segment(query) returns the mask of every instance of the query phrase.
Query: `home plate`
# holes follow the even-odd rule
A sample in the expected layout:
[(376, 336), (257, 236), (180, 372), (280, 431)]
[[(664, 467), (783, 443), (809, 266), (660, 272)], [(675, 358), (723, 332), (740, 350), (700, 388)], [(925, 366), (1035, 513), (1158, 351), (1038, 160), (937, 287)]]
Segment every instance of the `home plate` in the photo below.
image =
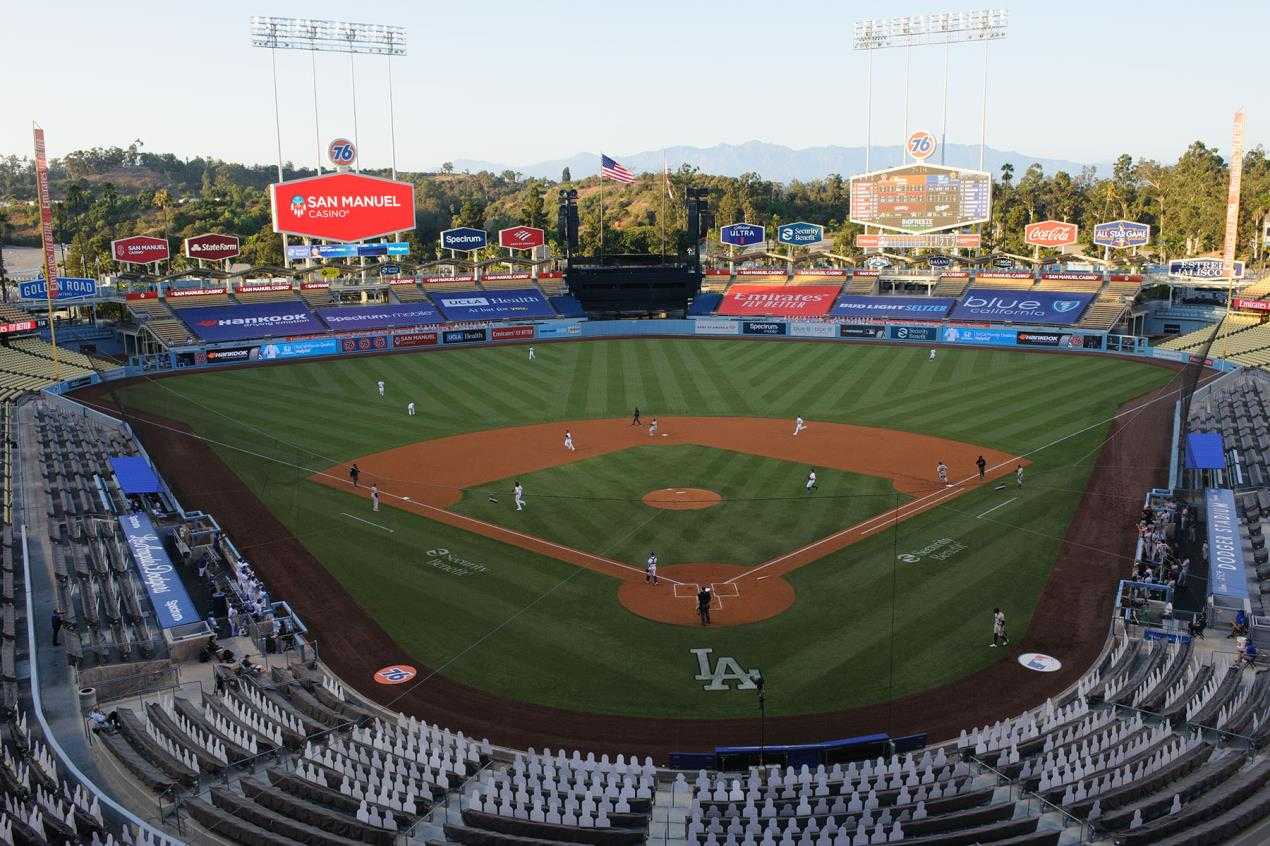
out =
[(661, 437), (668, 437), (668, 434), (666, 433), (662, 433)]

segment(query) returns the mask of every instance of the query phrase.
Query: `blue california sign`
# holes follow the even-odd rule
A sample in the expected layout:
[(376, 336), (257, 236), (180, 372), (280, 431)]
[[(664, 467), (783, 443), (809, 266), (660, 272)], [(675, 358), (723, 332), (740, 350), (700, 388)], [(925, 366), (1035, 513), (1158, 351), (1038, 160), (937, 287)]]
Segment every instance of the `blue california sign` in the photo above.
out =
[[(63, 277), (57, 277), (58, 292), (55, 299), (60, 300), (95, 296), (97, 292), (96, 282), (93, 278)], [(33, 279), (19, 284), (20, 297), (24, 299), (47, 299), (47, 293), (44, 278)]]
[(765, 242), (765, 227), (746, 223), (735, 223), (720, 228), (720, 242), (724, 244), (742, 247)]
[(441, 236), (442, 248), (459, 251), (472, 251), (484, 248), (488, 242), (488, 237), (486, 231), (472, 227), (460, 227), (442, 231)]
[(807, 246), (824, 241), (824, 226), (803, 222), (796, 222), (778, 226), (777, 240), (781, 243), (797, 246)]

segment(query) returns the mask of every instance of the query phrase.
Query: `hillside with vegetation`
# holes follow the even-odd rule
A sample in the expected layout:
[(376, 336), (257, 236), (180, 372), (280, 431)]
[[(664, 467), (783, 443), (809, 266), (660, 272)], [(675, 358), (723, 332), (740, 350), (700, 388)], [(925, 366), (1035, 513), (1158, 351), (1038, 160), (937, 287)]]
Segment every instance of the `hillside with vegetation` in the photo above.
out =
[[(416, 229), (408, 235), (416, 258), (438, 257), (438, 232), (452, 226), (475, 226), (491, 231), (518, 223), (545, 227), (553, 250), (559, 251), (555, 232), (557, 195), (562, 186), (578, 190), (583, 253), (598, 250), (602, 201), (605, 252), (653, 253), (681, 251), (688, 247), (682, 198), (689, 186), (708, 188), (717, 224), (744, 221), (769, 226), (799, 220), (824, 224), (838, 254), (853, 254), (852, 237), (860, 228), (848, 222), (849, 182), (846, 174), (784, 184), (751, 172), (735, 178), (705, 174), (687, 165), (669, 174), (645, 173), (628, 187), (592, 177), (574, 182), (566, 168), (558, 180), (527, 178), (513, 171), (461, 173), (446, 165), (439, 172), (398, 174), (416, 186)], [(243, 238), (243, 260), (253, 264), (280, 264), (281, 241), (271, 230), (267, 185), (277, 179), (276, 167), (144, 152), (138, 141), (129, 146), (77, 151), (51, 163), (51, 187), (55, 202), (55, 235), (66, 247), (66, 272), (94, 275), (110, 271), (109, 242), (137, 233), (167, 237), (178, 255), (181, 238), (205, 232), (235, 233)], [(1153, 225), (1152, 255), (1162, 258), (1198, 255), (1221, 248), (1229, 165), (1215, 149), (1196, 141), (1172, 164), (1121, 156), (1105, 179), (1092, 171), (1045, 173), (1037, 163), (1019, 174), (1007, 163), (994, 177), (993, 218), (983, 232), (986, 247), (1006, 252), (1025, 253), (1022, 237), (1026, 223), (1051, 218), (1078, 222), (1086, 242), (1096, 222), (1122, 218)], [(27, 157), (0, 157), (0, 243), (37, 245), (33, 163)], [(1270, 207), (1270, 161), (1260, 146), (1246, 153), (1240, 217), (1240, 257), (1265, 260), (1256, 235)], [(314, 170), (286, 166), (285, 179), (314, 175)]]

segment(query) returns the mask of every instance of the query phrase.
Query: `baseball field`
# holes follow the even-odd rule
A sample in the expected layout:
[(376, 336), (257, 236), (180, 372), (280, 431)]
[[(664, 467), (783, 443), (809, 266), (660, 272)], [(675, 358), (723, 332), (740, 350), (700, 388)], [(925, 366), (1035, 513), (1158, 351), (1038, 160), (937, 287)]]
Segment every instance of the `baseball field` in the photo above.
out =
[[(1013, 661), (1022, 647), (1050, 653), (1078, 673), (1094, 638), (1083, 631), (1108, 581), (1128, 566), (1128, 529), (1141, 502), (1143, 473), (1156, 474), (1168, 432), (1156, 425), (1169, 401), (1137, 407), (1176, 375), (1158, 366), (1106, 356), (944, 349), (930, 362), (925, 348), (821, 343), (648, 339), (541, 344), (530, 362), (524, 345), (352, 358), (199, 373), (131, 382), (115, 394), (184, 503), (214, 513), (279, 595), (292, 603), (316, 635), (325, 661), (376, 699), (508, 740), (654, 737), (693, 749), (757, 715), (756, 694), (734, 671), (760, 670), (766, 681), (769, 739), (793, 740), (858, 724), (826, 716), (854, 712), (897, 729), (911, 722), (886, 703), (924, 703), (972, 723), (976, 703), (965, 698), (967, 680), (990, 680), (1000, 694), (1035, 690), (1035, 675)], [(416, 666), (419, 676), (401, 687), (376, 687), (370, 675), (389, 662)], [(989, 648), (993, 607), (1006, 613), (1011, 647)], [(702, 584), (713, 587), (712, 626), (698, 622), (695, 595)], [(659, 585), (646, 584), (644, 568), (650, 551), (658, 556)], [(1097, 463), (1103, 480), (1094, 499), (1087, 489)], [(517, 480), (526, 492), (523, 512), (512, 503)], [(381, 490), (382, 506), (373, 512), (366, 486)], [(346, 472), (354, 461), (362, 471), (355, 489)], [(1077, 510), (1092, 529), (1073, 534)], [(982, 454), (989, 470), (981, 482), (974, 462)], [(950, 468), (947, 486), (935, 474), (941, 460)], [(802, 415), (809, 427), (794, 437), (794, 417)], [(1033, 619), (1044, 595), (1045, 623)]]

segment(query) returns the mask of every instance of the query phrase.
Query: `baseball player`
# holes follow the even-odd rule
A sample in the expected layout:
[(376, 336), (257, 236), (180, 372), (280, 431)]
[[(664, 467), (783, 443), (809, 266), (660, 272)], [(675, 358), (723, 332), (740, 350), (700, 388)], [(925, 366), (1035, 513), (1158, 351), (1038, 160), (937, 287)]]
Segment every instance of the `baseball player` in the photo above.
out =
[(407, 410), (408, 416), (416, 416), (416, 406), (415, 402), (411, 401), (407, 406)]
[(976, 461), (976, 465), (978, 469), (978, 473), (981, 480), (985, 478), (986, 465), (987, 463), (984, 456), (980, 455)]
[(1024, 477), (1022, 465), (1020, 463), (1016, 468), (1016, 481), (1018, 489), (1023, 487), (1023, 481)]
[(382, 379), (376, 382), (377, 386), (378, 394), (382, 400), (385, 396), (385, 383)]
[(564, 437), (564, 448), (569, 451), (575, 451), (571, 431), (566, 430)]
[(712, 600), (711, 589), (709, 586), (701, 586), (697, 594), (697, 609), (702, 625), (710, 625), (710, 609)]
[(631, 423), (632, 426), (637, 426), (641, 425), (640, 412), (639, 408), (635, 406)]
[(523, 488), (518, 479), (515, 483), (513, 491), (514, 495), (514, 499), (517, 511), (521, 511), (524, 509)]
[(937, 466), (937, 473), (939, 481), (947, 486), (948, 486), (948, 469), (946, 464), (941, 460)]
[(528, 347), (528, 360), (532, 361), (535, 360), (535, 351), (533, 346)]
[(993, 642), (989, 645), (994, 648), (1000, 645), (1008, 645), (1008, 638), (1005, 627), (1005, 616), (999, 607), (994, 609), (993, 616)]
[(797, 436), (802, 430), (806, 428), (806, 424), (804, 420), (801, 416), (797, 416), (795, 423), (794, 436)]
[(650, 552), (647, 559), (646, 568), (646, 583), (654, 585), (658, 585), (657, 566), (658, 560), (655, 552)]
[(816, 485), (817, 481), (817, 476), (813, 467), (810, 471), (807, 477), (805, 485), (805, 493), (810, 493)]
[(360, 469), (356, 463), (353, 463), (348, 472), (350, 478), (355, 487), (358, 486), (358, 480), (360, 473)]
[(658, 421), (655, 416), (651, 421), (649, 427), (649, 436), (651, 437), (656, 435), (658, 430)]
[(370, 490), (370, 496), (372, 504), (372, 510), (377, 513), (380, 509), (380, 495), (379, 490), (376, 485), (372, 483)]
[(933, 361), (936, 357), (936, 351), (933, 347), (929, 352), (928, 361)]

